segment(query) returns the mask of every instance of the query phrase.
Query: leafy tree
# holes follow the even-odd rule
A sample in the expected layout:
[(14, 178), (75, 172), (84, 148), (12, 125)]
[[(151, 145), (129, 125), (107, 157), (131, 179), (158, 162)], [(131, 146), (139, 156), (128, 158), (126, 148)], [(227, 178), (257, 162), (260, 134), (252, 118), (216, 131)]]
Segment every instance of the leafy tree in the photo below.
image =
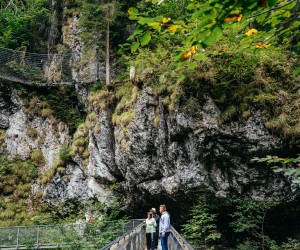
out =
[(106, 69), (106, 87), (109, 88), (111, 84), (110, 83), (110, 40), (111, 26), (117, 19), (121, 14), (120, 10), (121, 6), (119, 2), (115, 0), (112, 1), (96, 0), (91, 1), (87, 0), (81, 0), (82, 12), (82, 16), (80, 19), (81, 26), (84, 30), (82, 38), (90, 43), (95, 43), (99, 45), (97, 41), (99, 41), (104, 31), (106, 35), (105, 53), (106, 61), (105, 59)]
[[(288, 1), (284, 0), (256, 0), (244, 1), (226, 0), (222, 1), (218, 0), (211, 0), (207, 1), (201, 0), (185, 1), (167, 0), (163, 1), (153, 0), (146, 0), (145, 4), (130, 8), (128, 11), (130, 20), (135, 20), (137, 24), (134, 34), (130, 38), (134, 41), (131, 45), (131, 51), (135, 52), (141, 47), (149, 45), (154, 47), (157, 40), (166, 41), (175, 48), (175, 53), (180, 61), (185, 61), (194, 59), (200, 61), (213, 52), (208, 48), (213, 44), (222, 38), (224, 29), (231, 26), (236, 26), (237, 23), (241, 24), (235, 41), (240, 43), (239, 50), (267, 49), (271, 46), (275, 46), (288, 40), (294, 49), (300, 48), (298, 42), (299, 32), (299, 23), (298, 18), (299, 2), (295, 0)], [(178, 13), (178, 6), (182, 9)], [(176, 15), (171, 14), (175, 10)], [(153, 10), (150, 10), (150, 4)]]
[(208, 206), (201, 203), (196, 205), (192, 208), (191, 213), (192, 218), (186, 222), (183, 226), (183, 234), (186, 239), (195, 247), (200, 247), (202, 243), (206, 246), (209, 243), (215, 242), (216, 240), (220, 239), (221, 235), (217, 230), (217, 227), (215, 223), (217, 215), (210, 213)]
[(265, 221), (267, 213), (270, 209), (277, 205), (278, 203), (272, 200), (264, 200), (256, 201), (251, 199), (247, 197), (242, 197), (244, 198), (239, 198), (234, 201), (236, 205), (236, 211), (231, 214), (232, 218), (236, 219), (231, 223), (231, 225), (235, 232), (241, 233), (244, 232), (248, 233), (251, 238), (250, 242), (251, 242), (252, 246), (257, 247), (261, 249), (268, 249), (269, 242), (269, 238), (265, 233)]
[(16, 48), (20, 48), (24, 50), (28, 47), (30, 51), (40, 52), (44, 52), (46, 49), (46, 45), (45, 41), (47, 40), (49, 20), (50, 14), (50, 6), (48, 0), (37, 0), (33, 1), (27, 0), (15, 0), (7, 1), (8, 0), (1, 2), (0, 9), (0, 46), (3, 47), (15, 49)]

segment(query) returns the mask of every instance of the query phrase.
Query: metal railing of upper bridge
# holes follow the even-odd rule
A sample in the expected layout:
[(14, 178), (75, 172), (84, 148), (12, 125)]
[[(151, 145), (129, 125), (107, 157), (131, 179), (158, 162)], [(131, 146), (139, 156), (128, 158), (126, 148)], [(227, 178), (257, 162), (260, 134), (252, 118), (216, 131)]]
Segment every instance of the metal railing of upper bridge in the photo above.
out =
[(23, 51), (18, 51), (0, 47), (0, 77), (11, 81), (18, 82), (30, 85), (46, 86), (66, 84), (72, 84), (72, 72), (73, 56), (71, 53), (65, 54), (44, 54), (30, 53)]
[(102, 246), (128, 231), (136, 227), (137, 223), (133, 220), (121, 220), (119, 221), (102, 221), (91, 223), (84, 223), (61, 225), (50, 225), (28, 226), (6, 227), (0, 227), (0, 249), (56, 249), (98, 249)]

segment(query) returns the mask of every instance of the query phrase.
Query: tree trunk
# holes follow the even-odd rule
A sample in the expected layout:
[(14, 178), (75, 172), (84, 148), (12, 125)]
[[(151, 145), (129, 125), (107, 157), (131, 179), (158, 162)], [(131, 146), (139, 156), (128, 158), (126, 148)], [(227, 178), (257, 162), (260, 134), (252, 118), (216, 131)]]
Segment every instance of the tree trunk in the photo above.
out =
[(106, 65), (106, 88), (109, 88), (110, 86), (110, 65), (109, 58), (110, 46), (109, 39), (110, 31), (109, 22), (107, 22), (106, 37), (106, 63), (105, 61)]

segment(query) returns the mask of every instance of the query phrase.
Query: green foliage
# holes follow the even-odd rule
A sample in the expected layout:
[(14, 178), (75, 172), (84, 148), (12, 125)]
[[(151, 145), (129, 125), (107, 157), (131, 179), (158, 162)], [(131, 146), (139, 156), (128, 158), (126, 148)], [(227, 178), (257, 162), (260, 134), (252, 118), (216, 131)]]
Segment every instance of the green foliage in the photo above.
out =
[[(119, 214), (119, 210), (114, 207), (109, 211), (105, 208), (104, 204), (95, 201), (85, 202), (81, 202), (77, 200), (68, 200), (58, 203), (44, 203), (41, 210), (31, 218), (31, 223), (38, 225), (46, 225), (48, 227), (40, 228), (39, 243), (49, 244), (54, 243), (60, 245), (62, 249), (98, 249), (115, 238), (123, 234), (126, 227), (124, 227), (128, 222), (126, 217), (122, 218)], [(30, 227), (28, 228), (20, 228), (20, 239), (19, 244), (23, 245), (26, 244), (30, 249), (36, 242), (36, 227)], [(2, 243), (10, 243), (10, 237), (16, 233), (13, 228), (9, 228), (7, 231), (1, 230), (4, 237)], [(6, 218), (14, 216), (14, 212), (10, 211), (5, 214)], [(93, 220), (86, 222), (89, 217), (93, 217)], [(115, 204), (115, 206), (120, 207), (120, 204)], [(114, 216), (109, 215), (114, 214)]]
[[(31, 192), (31, 182), (37, 179), (38, 175), (38, 171), (36, 166), (29, 161), (25, 161), (17, 159), (10, 160), (5, 156), (1, 156), (0, 159), (0, 225), (3, 226), (19, 224), (18, 225), (30, 224), (30, 218), (32, 214), (33, 210), (30, 206), (33, 202), (34, 197)], [(2, 202), (3, 197), (5, 197), (5, 202)]]
[(236, 210), (231, 215), (235, 220), (229, 225), (233, 228), (235, 232), (240, 233), (244, 232), (248, 233), (251, 238), (249, 242), (250, 242), (252, 246), (256, 246), (262, 249), (266, 249), (269, 245), (269, 239), (265, 233), (266, 214), (269, 211), (279, 203), (272, 200), (260, 200), (256, 201), (251, 199), (247, 197), (243, 197), (235, 200), (234, 202), (236, 206)]
[[(163, 97), (163, 102), (171, 110), (178, 105), (185, 107), (194, 107), (194, 115), (201, 107), (205, 94), (209, 93), (222, 111), (221, 122), (229, 122), (233, 120), (243, 121), (249, 118), (253, 109), (261, 111), (267, 128), (291, 140), (296, 140), (300, 137), (299, 111), (299, 78), (294, 73), (298, 66), (297, 43), (290, 35), (278, 31), (299, 28), (296, 16), (299, 7), (293, 0), (286, 6), (284, 1), (273, 1), (267, 6), (260, 6), (259, 1), (242, 2), (234, 1), (194, 1), (190, 2), (169, 0), (159, 5), (157, 1), (145, 1), (128, 10), (129, 18), (137, 22), (136, 29), (130, 38), (133, 42), (131, 48), (132, 53), (128, 61), (130, 66), (134, 66), (136, 70), (136, 80), (147, 86), (153, 87), (158, 94)], [(257, 34), (246, 36), (247, 31), (253, 26), (257, 28)], [(130, 50), (130, 44), (124, 44), (121, 48), (121, 52), (125, 54), (126, 48)], [(181, 10), (173, 15), (172, 11), (179, 6)], [(224, 19), (228, 17), (234, 18), (228, 22)], [(273, 7), (277, 11), (270, 11)], [(238, 21), (240, 14), (242, 19)], [(264, 47), (260, 44), (269, 45)]]
[(26, 133), (29, 137), (34, 138), (36, 138), (38, 134), (36, 129), (31, 127), (28, 127), (26, 131)]
[(31, 160), (35, 165), (40, 167), (44, 165), (45, 163), (45, 161), (43, 153), (41, 150), (36, 150), (32, 152), (31, 155)]
[(70, 147), (66, 146), (68, 145), (63, 145), (59, 152), (59, 157), (62, 161), (67, 162), (69, 159), (70, 161), (71, 156), (71, 152), (69, 151), (71, 151)]
[(19, 85), (17, 87), (21, 95), (24, 99), (25, 112), (32, 118), (36, 116), (41, 116), (45, 118), (49, 118), (53, 117), (60, 121), (64, 122), (68, 127), (70, 133), (74, 133), (79, 125), (84, 121), (85, 115), (83, 104), (79, 100), (78, 94), (76, 92), (74, 86), (61, 86), (57, 88), (54, 87), (48, 88), (37, 89), (33, 87), (26, 87)]
[(37, 0), (33, 1), (27, 0), (22, 1), (6, 1), (6, 3), (1, 4), (0, 15), (0, 47), (13, 48), (23, 48), (28, 46), (31, 51), (39, 52), (40, 51), (44, 52), (46, 48), (47, 33), (47, 27), (49, 24), (50, 10), (50, 6), (48, 0)]
[[(119, 17), (123, 13), (120, 10), (121, 6), (119, 2), (114, 0), (115, 1), (110, 1), (94, 0), (90, 1), (86, 0), (79, 0), (80, 5), (82, 14), (79, 21), (80, 25), (83, 29), (83, 33), (82, 33), (81, 37), (85, 42), (89, 43), (97, 43), (101, 45), (101, 39), (99, 39), (102, 33), (106, 31), (106, 26), (108, 23), (112, 26)], [(111, 27), (112, 30), (114, 30), (114, 26)]]
[(299, 79), (292, 76), (293, 60), (289, 60), (284, 48), (280, 48), (266, 51), (259, 51), (255, 53), (247, 52), (241, 54), (232, 52), (215, 57), (211, 70), (214, 77), (213, 88), (209, 91), (222, 112), (222, 122), (247, 119), (252, 109), (260, 110), (265, 120), (265, 124), (267, 128), (291, 140), (296, 140), (300, 135), (299, 122), (298, 118), (300, 110), (298, 101), (298, 95), (297, 86), (299, 83)]
[(300, 243), (299, 241), (294, 239), (288, 238), (288, 241), (283, 243), (282, 242), (281, 249), (288, 250), (295, 250), (300, 249)]
[(42, 177), (41, 175), (40, 182), (41, 184), (45, 184), (51, 181), (55, 175), (56, 173), (63, 174), (65, 173), (65, 168), (68, 162), (71, 158), (72, 156), (71, 152), (71, 148), (66, 145), (63, 145), (60, 150), (59, 153), (59, 159), (54, 162), (49, 170), (46, 171)]
[(74, 88), (74, 87), (61, 86), (59, 89), (52, 89), (54, 88), (49, 89), (43, 93), (43, 99), (48, 103), (49, 107), (53, 112), (53, 116), (59, 120), (63, 122), (68, 126), (70, 133), (74, 133), (79, 124), (83, 122), (85, 115), (84, 109), (82, 103), (78, 100), (79, 98)]
[(198, 249), (201, 245), (214, 242), (221, 238), (221, 234), (217, 231), (216, 220), (217, 215), (210, 213), (208, 206), (204, 204), (200, 203), (201, 204), (196, 205), (192, 208), (191, 213), (192, 218), (186, 222), (183, 226), (183, 235), (192, 245)]
[(6, 134), (6, 130), (0, 129), (0, 150), (3, 149), (5, 149), (6, 145), (6, 143), (4, 139)]
[(289, 176), (293, 176), (294, 178), (293, 182), (299, 184), (300, 186), (300, 168), (299, 170), (300, 162), (300, 154), (298, 157), (294, 158), (284, 158), (277, 156), (271, 156), (269, 155), (264, 158), (254, 157), (252, 161), (260, 163), (265, 163), (269, 165), (273, 168), (274, 172), (279, 173), (281, 172), (285, 174), (283, 175)]
[(251, 242), (247, 241), (243, 243), (238, 245), (237, 248), (237, 250), (258, 250), (258, 248), (253, 246)]
[(78, 128), (75, 134), (74, 135), (73, 141), (71, 146), (71, 150), (70, 152), (72, 156), (75, 156), (77, 154), (82, 155), (87, 148), (88, 148), (89, 138), (89, 131), (85, 124), (83, 122)]
[[(294, 35), (288, 34), (291, 29), (298, 34), (299, 30), (299, 22), (297, 22), (297, 11), (299, 7), (296, 5), (296, 1), (290, 1), (289, 4), (282, 0), (274, 1), (261, 5), (259, 1), (236, 1), (232, 0), (216, 1), (190, 1), (192, 2), (169, 0), (161, 3), (152, 0), (152, 4), (143, 1), (135, 8), (130, 8), (128, 11), (130, 19), (137, 22), (136, 28), (134, 33), (130, 38), (134, 41), (132, 51), (136, 51), (139, 46), (144, 46), (148, 44), (152, 46), (163, 41), (172, 41), (180, 53), (179, 60), (184, 61), (191, 57), (193, 53), (191, 47), (196, 45), (198, 50), (209, 47), (223, 37), (223, 29), (241, 22), (243, 26), (240, 33), (244, 33), (254, 25), (259, 29), (254, 39), (244, 36), (240, 41), (241, 45), (240, 49), (251, 47), (257, 49), (263, 40), (266, 43), (278, 43), (282, 42), (282, 35), (287, 39), (293, 40)], [(147, 33), (148, 39), (143, 39)], [(298, 46), (294, 41), (293, 45)]]

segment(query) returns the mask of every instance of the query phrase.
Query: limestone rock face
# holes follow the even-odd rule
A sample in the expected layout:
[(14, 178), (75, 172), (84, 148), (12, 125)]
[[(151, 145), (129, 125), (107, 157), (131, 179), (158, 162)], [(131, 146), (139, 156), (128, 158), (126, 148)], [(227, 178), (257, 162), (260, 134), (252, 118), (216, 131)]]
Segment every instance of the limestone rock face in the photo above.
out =
[[(226, 125), (220, 125), (220, 111), (209, 96), (198, 114), (192, 116), (183, 112), (178, 108), (170, 112), (153, 96), (150, 88), (141, 92), (135, 108), (135, 117), (128, 127), (128, 133), (126, 147), (116, 143), (116, 151), (115, 156), (116, 162), (125, 180), (124, 188), (128, 194), (128, 203), (136, 203), (145, 202), (145, 197), (156, 200), (167, 200), (175, 203), (178, 196), (190, 193), (200, 189), (213, 193), (218, 197), (232, 197), (246, 193), (257, 199), (280, 198), (293, 199), (298, 192), (296, 186), (282, 176), (274, 174), (271, 170), (261, 167), (257, 167), (250, 161), (253, 156), (264, 156), (276, 149), (280, 149), (283, 145), (280, 139), (272, 135), (264, 128), (261, 115), (254, 111), (249, 119), (244, 124), (234, 123)], [(153, 122), (157, 105), (160, 107), (160, 124), (156, 127)], [(122, 128), (116, 126), (115, 135)]]
[(89, 83), (97, 81), (99, 76), (99, 68), (100, 70), (99, 60), (97, 57), (97, 47), (95, 44), (87, 46), (85, 46), (83, 42), (80, 38), (82, 31), (79, 27), (79, 13), (75, 13), (70, 17), (69, 17), (63, 29), (63, 43), (68, 46), (72, 49), (72, 72), (73, 80), (78, 84), (85, 83)]
[[(82, 168), (80, 157), (73, 159), (77, 164), (68, 166), (67, 174), (62, 177), (57, 177), (48, 187), (45, 197), (50, 200), (76, 198), (85, 200), (93, 197), (107, 204), (113, 195), (110, 185), (116, 184), (126, 201), (126, 205), (128, 209), (137, 205), (142, 206), (147, 206), (149, 201), (153, 203), (163, 201), (180, 205), (184, 205), (196, 195), (206, 192), (212, 194), (217, 197), (230, 199), (246, 193), (256, 199), (278, 198), (292, 201), (298, 193), (298, 188), (286, 177), (274, 173), (270, 169), (250, 163), (253, 156), (264, 156), (284, 146), (279, 138), (272, 135), (264, 128), (261, 115), (257, 112), (253, 111), (249, 119), (243, 123), (231, 123), (227, 125), (220, 125), (220, 111), (210, 97), (206, 97), (206, 101), (197, 114), (189, 115), (178, 108), (169, 112), (152, 93), (150, 87), (141, 91), (135, 106), (135, 117), (125, 128), (123, 124), (113, 125), (110, 111), (100, 109), (97, 113), (97, 120), (95, 126), (89, 129), (89, 162), (86, 169)], [(154, 120), (157, 114), (159, 108), (160, 122), (155, 125)]]
[[(274, 198), (292, 200), (299, 194), (299, 189), (287, 178), (268, 169), (250, 162), (253, 157), (262, 157), (282, 149), (286, 146), (282, 140), (268, 132), (264, 126), (261, 114), (253, 109), (248, 120), (242, 123), (234, 122), (221, 125), (220, 110), (208, 95), (200, 109), (192, 114), (180, 107), (168, 111), (161, 99), (154, 95), (151, 88), (144, 88), (140, 92), (134, 108), (135, 117), (127, 124), (113, 124), (111, 111), (100, 107), (96, 110), (88, 111), (96, 113), (95, 124), (88, 128), (88, 146), (89, 155), (85, 164), (82, 155), (76, 154), (67, 164), (64, 174), (56, 173), (52, 181), (43, 186), (34, 186), (38, 189), (43, 188), (44, 198), (49, 201), (61, 201), (69, 199), (87, 200), (92, 198), (108, 204), (114, 195), (122, 195), (125, 199), (127, 208), (132, 208), (137, 205), (147, 207), (149, 202), (157, 204), (161, 202), (180, 205), (186, 204), (196, 195), (207, 192), (219, 197), (228, 199), (246, 193), (256, 199)], [(18, 156), (26, 160), (34, 150), (42, 150), (45, 160), (45, 172), (58, 158), (59, 151), (63, 144), (71, 145), (72, 139), (67, 126), (60, 121), (36, 116), (29, 119), (17, 91), (9, 87), (0, 85), (1, 90), (0, 95), (0, 128), (7, 130), (5, 136), (6, 150), (11, 157)], [(88, 106), (88, 91), (84, 84), (94, 82), (104, 75), (104, 69), (99, 60), (96, 44), (86, 47), (80, 37), (81, 31), (78, 25), (79, 13), (73, 13), (66, 17), (63, 29), (63, 42), (73, 53), (72, 75), (76, 89), (86, 107)], [(113, 192), (113, 185), (119, 193)]]
[(1, 88), (0, 97), (0, 128), (5, 129), (9, 128), (9, 119), (10, 115), (17, 111), (19, 109), (20, 99), (19, 99), (16, 91), (12, 89), (4, 83), (0, 83), (0, 90)]
[[(5, 141), (7, 145), (7, 150), (10, 156), (13, 157), (19, 156), (23, 159), (30, 158), (30, 154), (35, 150), (41, 149), (43, 153), (45, 160), (46, 164), (45, 166), (48, 170), (52, 164), (58, 159), (58, 153), (63, 144), (68, 144), (70, 139), (68, 133), (68, 129), (66, 125), (61, 122), (55, 124), (56, 121), (54, 121), (48, 118), (35, 117), (31, 122), (22, 109), (17, 112), (11, 115), (9, 119), (9, 127), (6, 132), (6, 136)], [(30, 131), (34, 131), (32, 136)]]
[[(109, 205), (116, 194), (112, 187), (117, 187), (118, 195), (122, 195), (125, 199), (127, 208), (130, 209), (137, 205), (142, 206), (149, 206), (147, 202), (158, 203), (162, 201), (180, 205), (186, 204), (196, 195), (207, 192), (217, 197), (228, 199), (246, 193), (256, 199), (278, 198), (292, 201), (299, 193), (298, 187), (292, 183), (290, 179), (275, 173), (270, 169), (251, 163), (251, 158), (258, 156), (264, 156), (285, 147), (281, 140), (266, 130), (259, 112), (253, 111), (249, 119), (242, 123), (232, 122), (228, 124), (220, 124), (220, 111), (208, 95), (196, 114), (189, 114), (178, 107), (171, 111), (166, 108), (159, 99), (152, 92), (151, 87), (141, 90), (134, 108), (135, 116), (129, 124), (113, 124), (111, 111), (102, 109), (94, 110), (95, 116), (95, 124), (87, 129), (89, 155), (85, 164), (81, 154), (77, 154), (67, 163), (65, 174), (57, 173), (49, 183), (43, 186), (34, 185), (34, 190), (43, 189), (44, 199), (54, 202), (70, 199), (86, 200), (94, 198)], [(23, 106), (22, 101), (15, 90), (11, 89), (10, 94), (0, 100), (1, 110), (1, 127), (6, 130), (5, 136), (6, 150), (11, 157), (17, 156), (26, 159), (30, 158), (31, 153), (36, 150), (41, 150), (45, 158), (45, 168), (40, 172), (45, 172), (58, 158), (59, 151), (63, 144), (71, 145), (71, 139), (67, 126), (54, 118), (28, 117)]]

